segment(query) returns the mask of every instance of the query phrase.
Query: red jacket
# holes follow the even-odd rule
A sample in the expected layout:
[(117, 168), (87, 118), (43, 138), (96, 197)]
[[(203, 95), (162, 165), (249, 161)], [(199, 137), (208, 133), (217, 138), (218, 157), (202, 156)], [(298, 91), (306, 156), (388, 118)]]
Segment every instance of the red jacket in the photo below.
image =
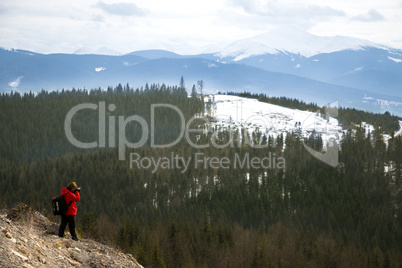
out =
[(80, 195), (78, 191), (75, 191), (75, 193), (71, 192), (69, 189), (65, 188), (63, 188), (61, 192), (61, 195), (67, 194), (64, 197), (65, 200), (68, 206), (72, 200), (72, 202), (67, 211), (65, 214), (66, 215), (76, 215), (77, 211), (76, 201), (77, 203), (80, 199)]

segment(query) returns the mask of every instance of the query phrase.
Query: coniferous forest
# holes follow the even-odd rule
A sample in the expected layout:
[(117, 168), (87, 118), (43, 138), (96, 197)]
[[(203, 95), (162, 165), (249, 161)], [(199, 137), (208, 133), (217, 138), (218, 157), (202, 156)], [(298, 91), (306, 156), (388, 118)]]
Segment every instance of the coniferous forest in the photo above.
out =
[[(137, 120), (126, 124), (125, 133), (120, 133), (121, 120), (133, 115), (141, 116), (148, 123), (154, 115), (155, 125), (153, 138), (156, 144), (170, 144), (180, 135), (181, 121), (173, 109), (159, 108), (151, 116), (151, 104), (169, 104), (181, 109), (186, 123), (191, 121), (191, 128), (203, 130), (205, 121), (196, 116), (204, 113), (204, 103), (194, 88), (188, 95), (183, 82), (179, 86), (147, 85), (135, 90), (127, 84), (106, 89), (78, 90), (18, 94), (14, 92), (0, 95), (0, 207), (11, 207), (20, 202), (26, 203), (50, 218), (59, 221), (51, 213), (51, 198), (60, 194), (61, 188), (75, 180), (82, 189), (77, 216), (79, 234), (84, 238), (90, 238), (112, 245), (125, 252), (130, 253), (145, 267), (400, 267), (402, 263), (402, 137), (393, 135), (398, 129), (398, 118), (387, 114), (377, 115), (349, 109), (340, 109), (338, 120), (348, 129), (340, 144), (339, 164), (335, 169), (314, 158), (304, 148), (300, 136), (296, 133), (281, 135), (275, 140), (271, 137), (260, 138), (259, 133), (253, 133), (251, 140), (267, 145), (261, 150), (245, 142), (245, 136), (234, 131), (235, 146), (216, 146), (227, 144), (229, 132), (203, 131), (189, 134), (189, 139), (195, 144), (210, 144), (207, 148), (195, 148), (184, 138), (168, 148), (154, 148), (151, 143), (151, 132), (141, 148), (125, 147), (125, 160), (119, 160), (119, 135), (124, 135), (129, 143), (140, 142), (142, 127)], [(248, 156), (261, 158), (271, 156), (278, 162), (272, 168), (252, 167), (246, 164), (231, 168), (217, 168), (213, 165), (195, 168), (198, 163), (194, 158), (195, 154), (205, 159), (210, 158), (244, 159)], [(173, 168), (169, 167), (156, 169), (139, 167), (130, 160), (131, 154), (149, 159), (160, 157), (167, 159), (179, 156), (189, 160), (188, 169), (179, 163)], [(71, 144), (65, 134), (65, 117), (74, 106), (86, 103), (97, 105), (97, 109), (82, 109), (74, 115), (71, 125), (71, 132), (77, 140), (87, 143), (96, 141), (98, 146), (90, 149), (81, 149)], [(270, 98), (263, 96), (245, 96), (298, 109), (320, 109), (314, 104), (306, 104), (297, 100)], [(104, 138), (99, 136), (100, 108), (103, 102), (105, 106), (106, 129)], [(371, 122), (376, 128), (373, 134), (366, 136), (364, 129), (359, 127), (361, 121)], [(316, 149), (323, 149), (320, 137), (312, 137), (305, 142)], [(392, 136), (387, 145), (383, 142), (383, 133)], [(211, 139), (215, 139), (216, 145), (210, 145)], [(280, 159), (285, 159), (285, 164), (278, 164)]]

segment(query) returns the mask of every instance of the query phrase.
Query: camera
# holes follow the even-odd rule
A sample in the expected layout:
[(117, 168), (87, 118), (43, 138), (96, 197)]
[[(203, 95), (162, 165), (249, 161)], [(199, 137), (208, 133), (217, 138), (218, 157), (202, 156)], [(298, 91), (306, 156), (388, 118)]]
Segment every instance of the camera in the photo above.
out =
[(74, 191), (76, 191), (80, 192), (81, 188), (79, 187)]

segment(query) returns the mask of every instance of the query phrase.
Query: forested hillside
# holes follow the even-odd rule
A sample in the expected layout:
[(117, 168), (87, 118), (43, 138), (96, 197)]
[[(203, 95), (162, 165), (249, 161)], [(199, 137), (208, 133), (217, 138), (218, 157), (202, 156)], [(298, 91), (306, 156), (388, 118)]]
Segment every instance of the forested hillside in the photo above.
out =
[[(115, 110), (106, 109), (106, 119), (115, 118), (117, 132), (118, 116), (139, 115), (149, 122), (151, 104), (168, 103), (177, 107), (183, 112), (186, 122), (194, 115), (203, 112), (204, 104), (194, 90), (188, 98), (183, 82), (179, 87), (153, 85), (138, 89), (120, 85), (106, 90), (79, 90), (32, 94), (3, 94), (0, 98), (0, 206), (12, 206), (19, 202), (25, 202), (50, 217), (50, 199), (71, 181), (76, 181), (82, 188), (78, 210), (79, 232), (86, 236), (114, 245), (134, 256), (145, 267), (399, 267), (402, 263), (402, 174), (402, 136), (393, 137), (386, 146), (382, 139), (383, 129), (377, 129), (372, 136), (365, 136), (365, 131), (353, 125), (341, 142), (340, 165), (335, 169), (309, 155), (296, 132), (280, 137), (273, 142), (272, 136), (261, 141), (267, 148), (254, 148), (235, 132), (236, 146), (197, 148), (184, 139), (170, 148), (152, 148), (149, 141), (140, 148), (126, 148), (126, 161), (119, 160), (118, 133), (115, 137), (115, 147), (109, 146), (113, 137), (106, 130), (106, 148), (78, 149), (67, 140), (64, 130), (64, 123), (68, 111), (76, 105), (84, 103), (115, 105)], [(72, 131), (76, 138), (85, 142), (98, 141), (99, 117), (97, 110), (82, 110), (73, 118)], [(157, 144), (173, 142), (180, 132), (181, 122), (171, 109), (156, 113), (155, 139)], [(140, 168), (130, 162), (129, 153), (135, 153), (142, 157), (172, 157), (172, 153), (189, 160), (188, 168), (145, 168)], [(195, 154), (203, 157), (244, 161), (247, 156), (270, 159), (271, 168), (238, 164), (235, 168), (217, 168), (195, 160)], [(196, 144), (208, 144), (214, 136), (214, 132), (192, 133), (189, 138)], [(137, 141), (141, 135), (140, 126), (135, 123), (126, 128), (126, 140)], [(341, 110), (339, 120), (359, 124), (355, 111)], [(228, 142), (229, 132), (220, 132), (216, 141), (219, 146)], [(323, 147), (318, 136), (306, 142), (316, 149)], [(192, 127), (202, 126), (203, 120), (194, 120)], [(303, 106), (316, 107), (295, 101), (292, 105)], [(392, 117), (389, 125), (391, 130), (396, 119)], [(259, 140), (258, 133), (253, 133), (252, 140)]]

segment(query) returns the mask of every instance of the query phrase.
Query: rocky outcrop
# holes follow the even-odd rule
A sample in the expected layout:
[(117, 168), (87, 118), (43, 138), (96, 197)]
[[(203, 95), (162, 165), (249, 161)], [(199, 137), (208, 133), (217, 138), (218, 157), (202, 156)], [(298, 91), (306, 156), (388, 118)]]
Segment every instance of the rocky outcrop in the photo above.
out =
[(24, 204), (19, 204), (13, 209), (6, 211), (0, 211), (0, 267), (143, 267), (129, 254), (125, 254), (115, 249), (103, 244), (90, 240), (84, 239), (77, 242), (67, 238), (60, 238), (56, 235), (58, 224), (52, 223), (48, 219)]

